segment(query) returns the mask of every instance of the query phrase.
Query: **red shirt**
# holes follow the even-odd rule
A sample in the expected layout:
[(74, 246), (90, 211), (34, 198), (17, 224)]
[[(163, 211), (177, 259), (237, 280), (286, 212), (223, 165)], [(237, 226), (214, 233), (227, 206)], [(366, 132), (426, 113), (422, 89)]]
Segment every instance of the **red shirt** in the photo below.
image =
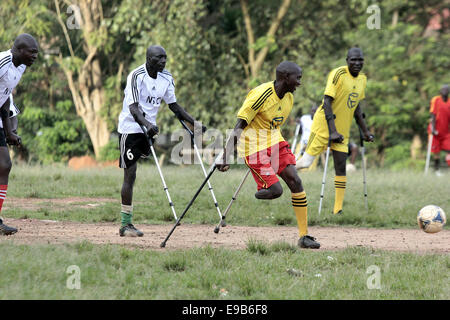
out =
[(450, 132), (449, 128), (450, 120), (450, 99), (449, 97), (445, 103), (441, 96), (436, 96), (432, 98), (430, 105), (430, 113), (433, 113), (436, 117), (435, 128), (438, 132), (439, 136), (448, 134)]

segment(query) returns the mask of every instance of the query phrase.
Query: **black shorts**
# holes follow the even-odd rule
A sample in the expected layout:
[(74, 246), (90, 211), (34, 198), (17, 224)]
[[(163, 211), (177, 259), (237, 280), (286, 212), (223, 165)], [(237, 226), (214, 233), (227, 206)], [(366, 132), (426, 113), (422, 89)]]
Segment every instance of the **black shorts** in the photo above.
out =
[(0, 128), (0, 147), (7, 147), (6, 138), (4, 131), (4, 129), (2, 128)]
[(134, 133), (132, 134), (119, 134), (119, 148), (120, 152), (119, 165), (120, 168), (128, 168), (136, 163), (139, 158), (145, 158), (149, 156), (150, 152), (150, 145), (146, 137), (143, 133)]

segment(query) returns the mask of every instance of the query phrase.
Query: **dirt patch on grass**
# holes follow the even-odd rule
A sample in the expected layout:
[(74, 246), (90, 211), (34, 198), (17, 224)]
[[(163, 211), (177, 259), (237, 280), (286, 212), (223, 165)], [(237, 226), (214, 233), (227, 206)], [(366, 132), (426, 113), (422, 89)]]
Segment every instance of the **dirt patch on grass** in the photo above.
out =
[(37, 210), (41, 208), (45, 208), (54, 209), (61, 208), (65, 207), (69, 205), (72, 207), (87, 209), (97, 207), (109, 202), (115, 202), (119, 203), (119, 200), (108, 198), (95, 198), (75, 197), (55, 199), (35, 198), (21, 198), (7, 197), (2, 208), (6, 210), (15, 208), (16, 209)]
[[(160, 245), (171, 229), (173, 225), (137, 225), (138, 228), (144, 232), (144, 237), (139, 238), (119, 237), (119, 225), (114, 223), (84, 223), (28, 219), (7, 219), (4, 223), (18, 228), (19, 232), (11, 236), (0, 236), (0, 241), (7, 241), (11, 240), (15, 243), (30, 244), (57, 244), (87, 241), (97, 244), (117, 244), (129, 247), (134, 246), (145, 249), (160, 250), (186, 249), (205, 246), (220, 247), (232, 249), (244, 249), (250, 239), (268, 242), (284, 241), (291, 244), (296, 244), (298, 237), (297, 227), (256, 227), (234, 226), (230, 225), (221, 229), (220, 233), (215, 234), (213, 225), (199, 225), (183, 224), (177, 227), (168, 242), (165, 249), (161, 249)], [(427, 253), (450, 253), (450, 231), (444, 230), (436, 234), (427, 234), (417, 229), (381, 229), (337, 227), (310, 227), (309, 231), (321, 244), (321, 250), (336, 250), (358, 246), (384, 250), (410, 252), (422, 254)]]

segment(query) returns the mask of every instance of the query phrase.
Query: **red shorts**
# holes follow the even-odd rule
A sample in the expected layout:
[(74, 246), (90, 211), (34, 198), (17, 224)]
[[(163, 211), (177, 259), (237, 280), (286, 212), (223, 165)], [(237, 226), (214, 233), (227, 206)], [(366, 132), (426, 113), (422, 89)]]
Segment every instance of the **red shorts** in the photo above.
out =
[(279, 181), (277, 176), (289, 165), (296, 165), (295, 157), (291, 151), (289, 144), (285, 141), (280, 142), (271, 147), (245, 157), (246, 164), (250, 168), (257, 185), (258, 190), (268, 188)]
[(447, 135), (441, 135), (433, 136), (433, 138), (431, 150), (432, 153), (439, 153), (443, 150), (448, 151), (450, 151), (450, 133), (445, 134)]

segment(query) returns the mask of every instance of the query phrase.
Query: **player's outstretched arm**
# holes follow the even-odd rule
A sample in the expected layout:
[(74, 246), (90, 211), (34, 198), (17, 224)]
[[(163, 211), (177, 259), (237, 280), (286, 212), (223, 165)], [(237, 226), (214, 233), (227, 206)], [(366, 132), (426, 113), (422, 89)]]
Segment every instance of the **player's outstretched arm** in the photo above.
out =
[[(194, 123), (196, 122), (194, 118), (183, 108), (177, 103), (175, 103), (177, 102), (169, 104), (169, 106), (170, 110), (176, 115), (178, 119), (183, 120), (187, 122), (193, 126), (195, 129)], [(207, 130), (206, 125), (205, 127), (202, 123), (202, 132), (204, 132)]]
[(10, 98), (8, 98), (5, 102), (0, 108), (0, 114), (3, 125), (4, 130), (6, 137), (7, 144), (20, 146), (21, 142), (21, 138), (16, 134), (13, 132), (12, 125), (9, 118), (10, 104)]
[(360, 129), (363, 134), (365, 142), (366, 141), (372, 142), (374, 141), (374, 137), (373, 135), (368, 129), (364, 119), (364, 114), (363, 114), (359, 103), (354, 113), (354, 117)]
[(230, 166), (229, 163), (229, 159), (231, 155), (233, 155), (235, 148), (236, 145), (244, 128), (248, 125), (246, 121), (242, 119), (239, 118), (236, 124), (230, 137), (227, 142), (226, 146), (224, 147), (222, 159), (221, 163), (217, 163), (217, 169), (220, 171), (224, 172), (228, 170)]
[(332, 107), (333, 98), (325, 94), (324, 98), (323, 107), (329, 131), (330, 139), (331, 141), (339, 143), (343, 142), (344, 138), (337, 130), (334, 121), (335, 115), (333, 114)]

